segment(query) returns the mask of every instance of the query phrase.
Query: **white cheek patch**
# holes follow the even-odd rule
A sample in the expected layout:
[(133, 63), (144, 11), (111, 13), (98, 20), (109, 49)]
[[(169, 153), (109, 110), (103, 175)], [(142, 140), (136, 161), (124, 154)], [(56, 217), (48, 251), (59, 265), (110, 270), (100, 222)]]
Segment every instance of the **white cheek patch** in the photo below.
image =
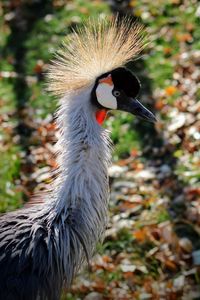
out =
[(99, 103), (100, 104), (104, 107), (106, 108), (113, 109), (117, 109), (117, 102), (116, 98), (112, 95), (113, 86), (110, 85), (105, 83), (99, 83), (96, 89), (96, 93), (97, 99)]

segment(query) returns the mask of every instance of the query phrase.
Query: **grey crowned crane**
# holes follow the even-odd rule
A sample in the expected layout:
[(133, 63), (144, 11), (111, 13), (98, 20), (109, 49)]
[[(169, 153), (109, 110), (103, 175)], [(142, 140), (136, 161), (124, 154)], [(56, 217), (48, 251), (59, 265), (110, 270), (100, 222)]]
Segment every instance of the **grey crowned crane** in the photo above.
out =
[(0, 300), (59, 300), (63, 286), (70, 287), (73, 279), (80, 268), (93, 256), (97, 243), (101, 241), (107, 224), (107, 215), (109, 194), (108, 169), (111, 159), (111, 143), (108, 132), (101, 125), (108, 110), (119, 110), (129, 112), (143, 119), (154, 122), (155, 116), (136, 99), (141, 85), (136, 76), (123, 66), (140, 52), (144, 45), (143, 38), (143, 30), (141, 26), (132, 24), (129, 19), (119, 21), (115, 18), (111, 20), (107, 19), (90, 20), (80, 29), (74, 32), (64, 41), (63, 46), (58, 52), (49, 69), (49, 89), (55, 94), (60, 96), (60, 107), (57, 113), (57, 121), (60, 137), (57, 144), (59, 169), (57, 177), (51, 187), (47, 187), (44, 203), (5, 214), (0, 217)]

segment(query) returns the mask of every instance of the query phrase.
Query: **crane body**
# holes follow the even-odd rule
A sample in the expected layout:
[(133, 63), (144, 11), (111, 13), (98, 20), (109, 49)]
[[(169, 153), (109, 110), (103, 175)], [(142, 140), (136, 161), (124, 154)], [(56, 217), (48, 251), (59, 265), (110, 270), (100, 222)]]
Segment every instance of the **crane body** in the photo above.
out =
[[(52, 188), (51, 195), (45, 204), (30, 208), (7, 214), (0, 218), (0, 280), (1, 284), (0, 299), (23, 299), (36, 300), (39, 292), (41, 299), (55, 300), (60, 298), (60, 293), (64, 279), (67, 286), (71, 284), (74, 275), (87, 258), (92, 256), (97, 242), (101, 239), (107, 223), (108, 181), (107, 169), (110, 162), (110, 141), (107, 131), (97, 124), (93, 113), (87, 105), (90, 88), (76, 95), (67, 100), (63, 99), (64, 104), (59, 113), (58, 123), (62, 130), (62, 134), (58, 147), (62, 147), (63, 151), (60, 155), (61, 176), (57, 178)], [(10, 296), (7, 295), (9, 289)]]
[(111, 109), (117, 109), (129, 112), (149, 121), (155, 122), (155, 116), (136, 99), (140, 86), (138, 79), (127, 69), (122, 66), (142, 49), (141, 27), (134, 26), (127, 20), (118, 25), (118, 20), (106, 21), (98, 20), (98, 23), (90, 22), (79, 32), (73, 34), (60, 52), (50, 68), (49, 78), (51, 91), (58, 95), (62, 95), (57, 113), (57, 123), (60, 137), (57, 143), (59, 167), (57, 177), (44, 196), (44, 203), (5, 214), (0, 217), (0, 300), (59, 300), (63, 286), (69, 288), (74, 277), (82, 266), (93, 256), (97, 243), (102, 241), (106, 227), (109, 195), (108, 168), (110, 164), (112, 147), (108, 131), (101, 126), (103, 116)]

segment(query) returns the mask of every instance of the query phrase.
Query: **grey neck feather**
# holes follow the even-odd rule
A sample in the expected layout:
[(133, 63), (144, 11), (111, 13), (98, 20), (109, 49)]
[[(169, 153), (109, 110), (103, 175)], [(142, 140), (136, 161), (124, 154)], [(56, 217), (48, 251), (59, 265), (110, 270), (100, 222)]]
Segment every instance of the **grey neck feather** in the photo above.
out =
[(89, 258), (93, 255), (96, 245), (102, 238), (107, 222), (107, 209), (109, 192), (108, 179), (108, 166), (110, 165), (111, 153), (111, 145), (108, 132), (99, 125), (95, 118), (95, 107), (91, 105), (90, 97), (92, 86), (78, 94), (71, 95), (64, 97), (61, 101), (61, 105), (58, 114), (57, 122), (60, 129), (60, 138), (57, 144), (60, 169), (58, 178), (54, 183), (51, 200), (47, 202), (49, 228), (53, 229), (55, 233), (59, 231), (59, 237), (57, 245), (60, 256), (63, 257), (63, 272), (67, 285), (70, 285), (73, 277), (85, 260)]
[(92, 105), (90, 100), (91, 88), (89, 88), (77, 94), (71, 95), (64, 97), (61, 101), (61, 106), (57, 113), (57, 122), (60, 132), (60, 137), (57, 144), (59, 171), (59, 175), (53, 186), (53, 195), (55, 213), (58, 214), (69, 207), (76, 207), (80, 199), (85, 199), (87, 204), (99, 197), (102, 199), (96, 204), (100, 207), (104, 207), (108, 197), (108, 168), (110, 164), (111, 156), (111, 142), (107, 131), (98, 124), (95, 117), (96, 108)]

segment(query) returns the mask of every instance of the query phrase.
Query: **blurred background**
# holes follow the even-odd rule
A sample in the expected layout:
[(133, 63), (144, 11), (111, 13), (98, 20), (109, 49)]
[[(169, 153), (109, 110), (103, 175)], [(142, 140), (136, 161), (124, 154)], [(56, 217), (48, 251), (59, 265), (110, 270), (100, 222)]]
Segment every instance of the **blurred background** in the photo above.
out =
[(144, 299), (173, 300), (178, 299), (189, 300), (200, 299), (200, 136), (200, 3), (196, 0), (163, 0), (153, 1), (143, 0), (75, 1), (65, 0), (1, 0), (0, 5), (0, 212), (10, 211), (20, 207), (35, 194), (45, 189), (45, 184), (52, 181), (51, 170), (56, 168), (56, 164), (53, 146), (56, 140), (55, 122), (53, 114), (56, 108), (56, 100), (45, 92), (44, 75), (49, 61), (65, 35), (70, 33), (74, 25), (79, 24), (89, 17), (111, 15), (118, 12), (122, 16), (128, 14), (145, 25), (151, 37), (151, 43), (138, 59), (128, 65), (141, 80), (142, 88), (139, 99), (155, 112), (159, 120), (155, 126), (137, 120), (125, 113), (111, 113), (105, 124), (110, 130), (115, 146), (113, 165), (109, 170), (111, 181), (110, 220), (104, 244), (98, 246), (98, 252), (91, 264), (91, 269), (83, 271), (74, 283), (71, 292), (63, 292), (63, 300)]

